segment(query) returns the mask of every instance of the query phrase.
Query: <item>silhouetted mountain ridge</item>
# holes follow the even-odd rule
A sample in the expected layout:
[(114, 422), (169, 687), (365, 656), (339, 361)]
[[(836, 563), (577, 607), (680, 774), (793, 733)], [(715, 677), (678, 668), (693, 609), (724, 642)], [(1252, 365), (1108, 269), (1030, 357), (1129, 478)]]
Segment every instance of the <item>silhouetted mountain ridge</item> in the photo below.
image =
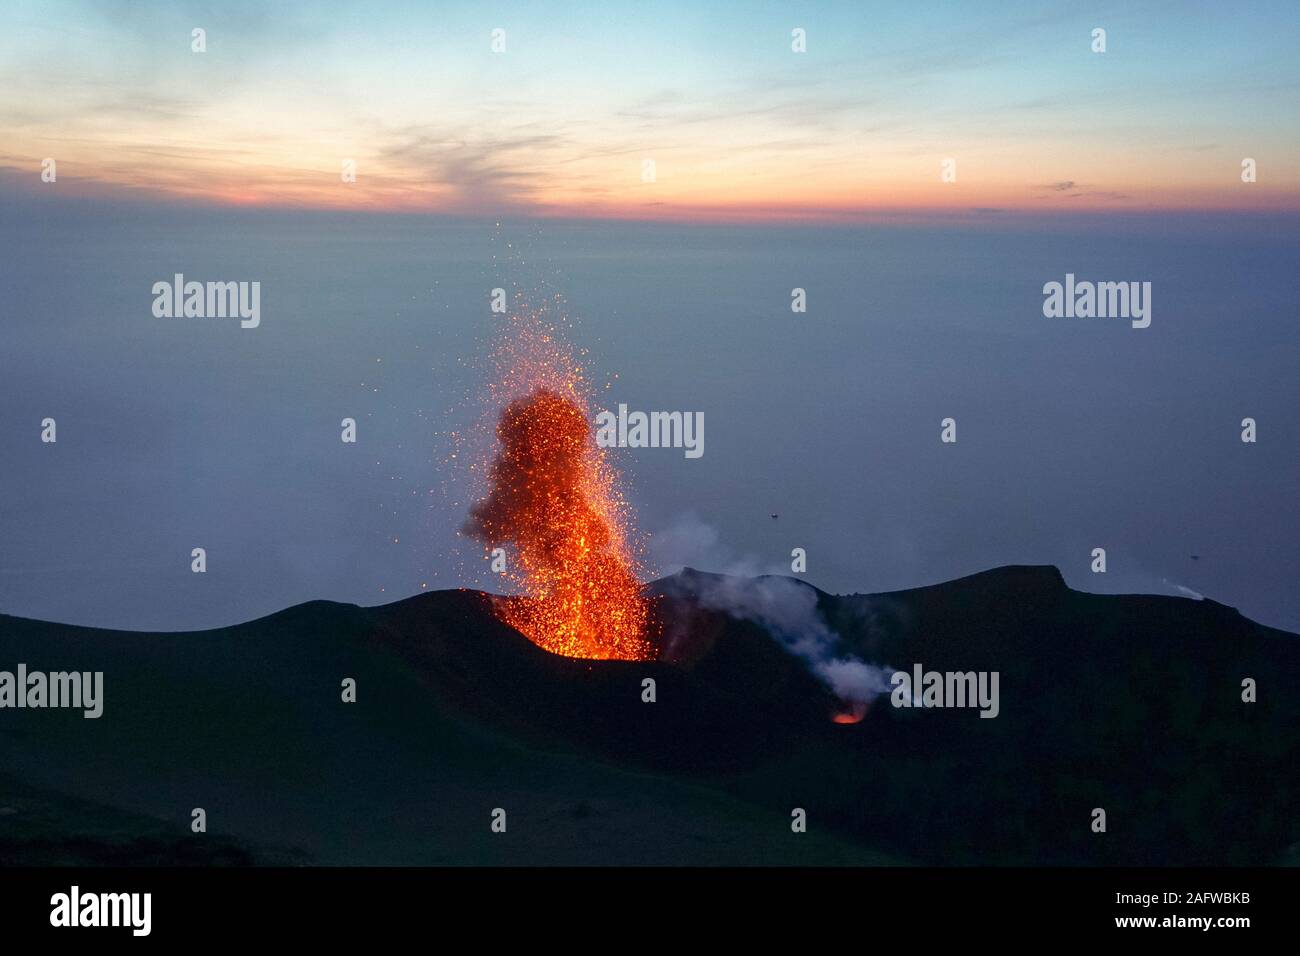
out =
[[(924, 587), (880, 594), (833, 595), (796, 578), (737, 578), (689, 569), (648, 584), (666, 635), (664, 659), (648, 662), (572, 660), (546, 653), (495, 617), (490, 595), (468, 590), (433, 591), (377, 608), (315, 601), (231, 628), (178, 634), (114, 632), (0, 617), (0, 666), (105, 671), (105, 716), (96, 722), (63, 712), (0, 711), (0, 763), (27, 786), (167, 822), (185, 835), (192, 806), (207, 808), (212, 829), (263, 860), (294, 851), (321, 862), (392, 863), (841, 863), (901, 860), (942, 863), (1161, 864), (1279, 862), (1296, 842), (1300, 805), (1300, 641), (1208, 600), (1073, 592), (1053, 567), (1010, 566)], [(897, 709), (882, 695), (857, 725), (831, 722), (846, 707), (808, 667), (767, 632), (765, 613), (792, 627), (811, 613), (842, 658), (903, 670), (998, 671), (1000, 713), (982, 720), (975, 709)], [(499, 805), (510, 812), (509, 838), (489, 833), (488, 813)], [(809, 833), (790, 833), (790, 810), (807, 810)], [(357, 680), (357, 703), (340, 701), (342, 679)], [(1258, 702), (1242, 702), (1241, 680), (1258, 682)], [(1107, 810), (1107, 833), (1090, 829), (1096, 806)], [(655, 703), (643, 702), (645, 679), (655, 681)]]

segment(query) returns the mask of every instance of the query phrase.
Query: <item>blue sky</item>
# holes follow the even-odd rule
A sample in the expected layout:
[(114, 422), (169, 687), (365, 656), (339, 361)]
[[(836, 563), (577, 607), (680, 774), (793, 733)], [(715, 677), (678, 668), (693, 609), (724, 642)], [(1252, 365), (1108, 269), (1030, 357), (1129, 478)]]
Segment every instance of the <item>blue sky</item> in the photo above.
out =
[[(341, 4), (37, 3), (7, 3), (0, 39), (0, 188), (37, 190), (42, 159), (55, 158), (65, 194), (255, 205), (609, 216), (838, 216), (894, 209), (1278, 209), (1297, 205), (1300, 15), (1292, 4), (1170, 3), (1137, 10), (1128, 4), (865, 5), (860, 3)], [(1258, 163), (1258, 181), (1243, 189), (1239, 165), (1248, 156)], [(807, 31), (807, 53), (791, 51), (793, 29)], [(206, 52), (191, 51), (191, 30), (206, 30)], [(1095, 27), (1106, 29), (1106, 53), (1091, 51)], [(491, 50), (492, 30), (505, 29), (505, 52)], [(941, 181), (941, 162), (955, 161), (956, 182)], [(345, 159), (356, 165), (356, 183), (339, 179)]]

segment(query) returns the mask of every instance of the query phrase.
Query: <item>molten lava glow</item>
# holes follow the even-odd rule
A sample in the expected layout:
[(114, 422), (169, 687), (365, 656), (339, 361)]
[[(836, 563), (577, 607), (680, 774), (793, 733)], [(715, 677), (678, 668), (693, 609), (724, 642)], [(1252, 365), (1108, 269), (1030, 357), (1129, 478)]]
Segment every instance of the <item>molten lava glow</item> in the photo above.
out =
[(832, 718), (833, 722), (837, 724), (856, 724), (862, 721), (867, 711), (867, 704), (863, 702), (853, 702), (849, 710), (836, 713)]
[(524, 596), (497, 601), (497, 615), (544, 649), (566, 656), (599, 659), (651, 659), (656, 655), (650, 627), (650, 600), (642, 594), (631, 536), (631, 512), (619, 490), (619, 476), (595, 442), (583, 369), (537, 313), (513, 316), (507, 340), (498, 348), (497, 361), (501, 376), (493, 391), (505, 402), (495, 429), (499, 447), (486, 473), (487, 494), (471, 508), (466, 530), (492, 548), (509, 545), (506, 576)]

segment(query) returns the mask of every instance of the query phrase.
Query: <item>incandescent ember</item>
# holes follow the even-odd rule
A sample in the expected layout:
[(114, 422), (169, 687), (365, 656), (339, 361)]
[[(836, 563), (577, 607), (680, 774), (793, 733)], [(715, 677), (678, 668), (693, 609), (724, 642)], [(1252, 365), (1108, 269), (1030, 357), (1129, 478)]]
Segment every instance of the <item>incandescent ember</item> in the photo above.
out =
[[(559, 362), (558, 370), (575, 376), (569, 382), (556, 381), (557, 365), (551, 362), (532, 388), (505, 404), (495, 429), (499, 447), (486, 472), (487, 494), (471, 508), (465, 531), (491, 547), (513, 545), (506, 576), (522, 595), (497, 602), (497, 615), (542, 648), (565, 656), (598, 659), (651, 659), (657, 655), (651, 635), (651, 600), (643, 594), (630, 535), (631, 513), (619, 490), (619, 476), (594, 440), (578, 369)], [(547, 353), (557, 345), (552, 333), (538, 338)]]

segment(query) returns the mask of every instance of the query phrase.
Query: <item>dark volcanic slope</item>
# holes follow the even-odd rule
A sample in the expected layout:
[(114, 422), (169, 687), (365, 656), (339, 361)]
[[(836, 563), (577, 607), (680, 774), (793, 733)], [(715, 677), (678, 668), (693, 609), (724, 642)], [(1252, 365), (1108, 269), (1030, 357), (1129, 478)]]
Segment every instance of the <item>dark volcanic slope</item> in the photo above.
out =
[[(1300, 644), (1296, 636), (1260, 627), (1219, 604), (1168, 598), (1092, 596), (1068, 590), (1055, 569), (1014, 567), (927, 588), (876, 596), (815, 595), (821, 616), (841, 637), (841, 652), (902, 669), (999, 670), (1001, 715), (988, 721), (971, 710), (900, 710), (881, 697), (859, 725), (832, 724), (838, 703), (806, 669), (757, 626), (699, 606), (718, 578), (691, 571), (657, 583), (661, 614), (675, 633), (671, 663), (577, 662), (545, 653), (493, 618), (485, 596), (447, 590), (372, 609), (316, 601), (236, 628), (171, 635), (100, 631), (0, 617), (0, 668), (104, 670), (106, 714), (97, 722), (64, 712), (0, 711), (0, 766), (27, 791), (0, 775), (0, 860), (20, 861), (33, 839), (86, 836), (86, 799), (122, 814), (116, 838), (173, 831), (186, 842), (191, 807), (205, 807), (213, 836), (260, 860), (278, 862), (295, 853), (325, 863), (864, 863), (898, 860), (949, 863), (1237, 863), (1282, 861), (1299, 834)], [(44, 796), (39, 824), (23, 816), (33, 788)], [(790, 833), (793, 807), (808, 811), (809, 833)], [(339, 701), (344, 676), (358, 680), (358, 703)], [(488, 830), (495, 806), (509, 814), (506, 835)], [(1092, 808), (1106, 808), (1108, 833), (1090, 832)], [(1259, 702), (1241, 702), (1243, 677), (1259, 682)], [(642, 679), (655, 678), (657, 703), (642, 703)]]
[[(1162, 864), (1278, 862), (1289, 855), (1300, 833), (1300, 637), (1260, 626), (1216, 602), (1147, 596), (1103, 596), (1071, 591), (1054, 567), (1005, 567), (932, 587), (872, 596), (817, 596), (822, 616), (844, 639), (844, 650), (899, 668), (1000, 671), (1001, 715), (980, 720), (974, 711), (893, 709), (882, 697), (859, 725), (833, 728), (857, 758), (829, 762), (805, 752), (757, 769), (737, 786), (794, 797), (787, 780), (816, 780), (820, 813), (858, 832), (889, 834), (888, 846), (922, 861)], [(690, 598), (710, 577), (688, 571), (666, 589)], [(1094, 835), (1088, 825), (1093, 807), (1106, 809), (1108, 833)], [(1242, 703), (1242, 678), (1258, 681), (1258, 703)]]
[[(50, 840), (76, 843), (79, 859), (107, 858), (137, 834), (88, 816), (83, 801), (118, 810), (150, 839), (166, 829), (187, 839), (191, 808), (204, 807), (214, 842), (245, 848), (259, 861), (280, 862), (290, 853), (325, 864), (880, 863), (879, 853), (825, 829), (796, 838), (789, 830), (789, 809), (758, 805), (671, 775), (648, 773), (631, 761), (624, 767), (564, 741), (570, 728), (585, 719), (617, 727), (626, 698), (640, 705), (640, 668), (556, 659), (495, 620), (481, 594), (449, 590), (370, 610), (318, 601), (230, 629), (169, 635), (102, 631), (0, 617), (0, 670), (22, 661), (35, 670), (104, 670), (106, 707), (99, 721), (62, 711), (0, 710), (0, 807), (15, 813), (0, 813), (0, 862), (47, 863)], [(358, 680), (358, 703), (340, 703), (340, 681), (346, 676)], [(490, 833), (490, 813), (497, 806), (508, 810), (506, 834)], [(40, 815), (30, 814), (32, 791), (40, 794)], [(66, 819), (51, 814), (66, 799)]]

